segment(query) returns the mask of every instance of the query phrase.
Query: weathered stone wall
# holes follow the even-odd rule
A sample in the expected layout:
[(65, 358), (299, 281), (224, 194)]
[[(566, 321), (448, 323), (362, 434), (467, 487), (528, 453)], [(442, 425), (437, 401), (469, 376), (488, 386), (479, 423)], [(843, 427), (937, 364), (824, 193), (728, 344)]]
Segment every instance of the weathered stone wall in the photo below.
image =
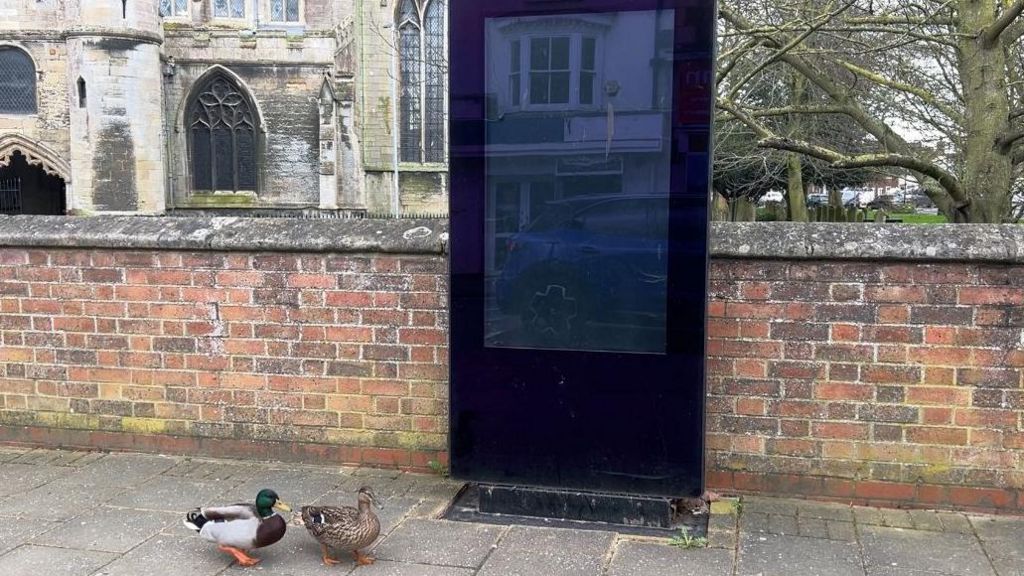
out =
[[(395, 23), (397, 3), (363, 2), (359, 33), (359, 68), (357, 78), (357, 114), (365, 181), (367, 210), (376, 213), (391, 213), (395, 174), (394, 141), (396, 111), (399, 118), (398, 102), (393, 100), (393, 91), (401, 92), (397, 70), (395, 50)], [(404, 213), (447, 213), (447, 165), (399, 162), (399, 203)]]
[(70, 125), (68, 91), (68, 56), (65, 42), (61, 36), (44, 30), (31, 28), (10, 30), (2, 28), (10, 22), (0, 17), (0, 45), (13, 45), (26, 51), (32, 58), (36, 66), (37, 74), (36, 84), (37, 112), (31, 115), (0, 115), (0, 136), (7, 134), (17, 134), (42, 145), (62, 157), (67, 158), (69, 154)]
[(281, 208), (318, 207), (320, 202), (320, 133), (317, 100), (324, 79), (333, 69), (334, 38), (328, 33), (309, 33), (303, 36), (289, 36), (283, 31), (261, 31), (253, 36), (240, 36), (237, 31), (179, 29), (167, 32), (164, 53), (175, 60), (175, 74), (164, 84), (167, 96), (165, 120), (172, 135), (172, 188), (176, 207), (217, 207), (217, 198), (192, 197), (188, 177), (188, 148), (184, 117), (187, 101), (196, 82), (215, 65), (222, 66), (238, 77), (257, 105), (261, 118), (264, 146), (260, 171), (260, 189), (255, 199), (242, 204), (225, 202), (224, 207), (277, 207)]
[[(93, 36), (77, 36), (67, 39), (69, 59), (68, 96), (76, 100), (71, 107), (71, 134), (75, 145), (69, 150), (75, 189), (69, 208), (93, 212), (127, 212), (160, 213), (165, 208), (164, 185), (165, 177), (163, 151), (162, 103), (159, 44), (146, 39)], [(85, 80), (87, 97), (83, 107), (79, 104), (76, 92), (78, 78)]]

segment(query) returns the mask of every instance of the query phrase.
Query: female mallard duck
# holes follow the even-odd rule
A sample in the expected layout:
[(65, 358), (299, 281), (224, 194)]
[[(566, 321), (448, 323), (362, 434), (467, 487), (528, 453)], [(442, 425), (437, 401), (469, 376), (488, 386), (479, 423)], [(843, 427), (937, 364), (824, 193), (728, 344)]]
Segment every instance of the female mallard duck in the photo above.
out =
[(383, 508), (377, 501), (371, 488), (365, 486), (358, 489), (358, 509), (348, 506), (339, 507), (325, 506), (305, 506), (301, 508), (302, 522), (311, 535), (321, 543), (323, 561), (327, 566), (340, 563), (329, 556), (329, 547), (342, 551), (351, 551), (356, 562), (360, 565), (372, 564), (375, 559), (361, 553), (360, 549), (367, 547), (375, 541), (380, 532), (380, 521), (371, 508), (371, 504)]
[(186, 527), (195, 531), (206, 540), (219, 544), (219, 549), (234, 556), (241, 566), (250, 566), (257, 564), (260, 560), (249, 555), (244, 551), (268, 546), (277, 542), (284, 536), (286, 529), (286, 522), (275, 510), (288, 512), (292, 509), (280, 500), (274, 490), (264, 489), (257, 494), (255, 504), (238, 504), (220, 507), (198, 508), (187, 513), (184, 523)]

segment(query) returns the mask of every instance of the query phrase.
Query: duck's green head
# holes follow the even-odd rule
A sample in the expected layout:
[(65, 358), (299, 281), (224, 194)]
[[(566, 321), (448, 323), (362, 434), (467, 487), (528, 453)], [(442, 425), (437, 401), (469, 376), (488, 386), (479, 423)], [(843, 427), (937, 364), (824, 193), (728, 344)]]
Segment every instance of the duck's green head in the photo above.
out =
[(290, 512), (291, 508), (281, 500), (275, 491), (268, 489), (263, 489), (257, 494), (256, 501), (256, 506), (258, 514), (262, 517), (270, 516), (273, 512), (273, 510), (277, 510), (285, 512)]

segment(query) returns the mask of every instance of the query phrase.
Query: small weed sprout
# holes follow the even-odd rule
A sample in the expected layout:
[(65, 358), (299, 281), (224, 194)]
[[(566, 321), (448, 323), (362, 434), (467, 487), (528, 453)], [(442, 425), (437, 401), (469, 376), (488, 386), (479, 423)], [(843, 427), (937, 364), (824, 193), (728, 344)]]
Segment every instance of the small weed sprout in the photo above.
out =
[(679, 535), (675, 536), (671, 539), (670, 545), (677, 547), (686, 549), (697, 548), (707, 547), (708, 541), (706, 537), (695, 537), (690, 534), (690, 529), (687, 527), (681, 527)]

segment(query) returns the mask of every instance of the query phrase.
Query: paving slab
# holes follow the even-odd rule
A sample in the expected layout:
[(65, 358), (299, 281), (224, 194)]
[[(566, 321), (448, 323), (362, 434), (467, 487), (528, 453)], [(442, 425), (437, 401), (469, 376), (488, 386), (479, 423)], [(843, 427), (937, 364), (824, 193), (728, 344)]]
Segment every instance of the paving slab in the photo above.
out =
[(718, 549), (683, 549), (663, 544), (640, 542), (624, 540), (619, 542), (614, 553), (607, 576), (732, 576), (734, 550)]
[(948, 532), (967, 534), (974, 534), (974, 529), (966, 515), (960, 513), (950, 512), (937, 512), (936, 514), (943, 526), (943, 531)]
[(971, 517), (971, 521), (984, 548), (992, 562), (999, 576), (1024, 576), (1024, 518), (980, 517)]
[(97, 484), (113, 487), (125, 487), (139, 484), (154, 476), (172, 468), (179, 461), (174, 457), (128, 453), (111, 453), (80, 468), (67, 477), (70, 481), (88, 485)]
[(0, 557), (0, 574), (7, 576), (88, 576), (116, 558), (115, 554), (102, 552), (77, 550), (29, 545), (24, 545)]
[(898, 568), (937, 572), (959, 576), (996, 576), (977, 539), (972, 535), (912, 530), (874, 526), (863, 526), (860, 531), (866, 565), (871, 568)]
[(180, 515), (163, 512), (145, 511), (108, 507), (104, 506), (87, 512), (63, 523), (58, 527), (33, 538), (32, 543), (36, 544), (88, 550), (125, 553), (173, 523), (180, 525)]
[(856, 542), (849, 542), (794, 536), (766, 534), (741, 534), (736, 576), (865, 576), (859, 550)]
[[(206, 483), (178, 477), (159, 476), (119, 494), (113, 503), (119, 506), (139, 509), (158, 510), (184, 513), (188, 510), (199, 506), (230, 504), (235, 502), (220, 498), (227, 487), (219, 483)], [(255, 502), (255, 491), (248, 500)]]
[[(281, 499), (296, 508), (313, 503), (327, 493), (350, 481), (353, 477), (339, 473), (334, 473), (322, 470), (295, 469), (285, 470), (277, 470), (259, 469), (243, 482), (232, 485), (225, 485), (224, 497), (233, 502), (252, 502), (260, 490), (268, 488), (277, 492)], [(354, 487), (349, 498), (354, 499), (356, 487)]]
[(773, 514), (769, 515), (768, 532), (774, 534), (781, 534), (796, 535), (800, 532), (796, 516), (786, 516)]
[(89, 573), (95, 576), (214, 576), (219, 574), (235, 560), (228, 555), (218, 551), (215, 545), (203, 540), (193, 533), (193, 536), (174, 537), (162, 535), (152, 538), (94, 573)]
[(806, 501), (798, 501), (795, 506), (797, 510), (797, 515), (802, 518), (818, 519), (851, 522), (854, 520), (853, 511), (852, 506), (834, 503)]
[(910, 510), (909, 513), (913, 524), (913, 528), (919, 530), (940, 531), (944, 531), (942, 520), (935, 511), (925, 510)]
[(490, 553), (499, 536), (505, 531), (505, 527), (453, 522), (442, 520), (411, 519), (404, 522), (372, 550), (373, 555), (379, 559), (405, 562), (473, 568), (479, 567)]
[(12, 522), (6, 521), (0, 521), (0, 555), (5, 553), (25, 543), (29, 540), (38, 535), (61, 525), (57, 522), (35, 520), (37, 521), (27, 522), (16, 521)]
[(797, 501), (793, 500), (751, 496), (742, 498), (742, 509), (743, 513), (754, 512), (758, 513), (791, 516), (796, 516), (799, 510)]
[(67, 475), (73, 471), (69, 468), (49, 465), (33, 465), (8, 462), (0, 466), (0, 497), (26, 492), (32, 489)]
[(38, 520), (63, 520), (76, 516), (105, 503), (116, 496), (124, 488), (100, 484), (82, 485), (74, 481), (69, 477), (63, 477), (23, 493), (6, 497), (0, 504), (0, 516), (9, 516), (28, 517)]
[(907, 510), (884, 509), (880, 508), (862, 507), (855, 507), (853, 509), (856, 522), (863, 525), (871, 525), (902, 528), (913, 528), (913, 523), (912, 518)]
[(255, 472), (253, 467), (233, 463), (217, 461), (195, 460), (188, 457), (176, 463), (174, 467), (164, 472), (164, 475), (181, 477), (208, 482), (230, 482), (235, 485), (251, 477)]
[(609, 532), (517, 526), (513, 526), (501, 540), (497, 548), (478, 572), (478, 576), (546, 576), (556, 574), (560, 576), (592, 576), (600, 574), (615, 537), (614, 533)]

